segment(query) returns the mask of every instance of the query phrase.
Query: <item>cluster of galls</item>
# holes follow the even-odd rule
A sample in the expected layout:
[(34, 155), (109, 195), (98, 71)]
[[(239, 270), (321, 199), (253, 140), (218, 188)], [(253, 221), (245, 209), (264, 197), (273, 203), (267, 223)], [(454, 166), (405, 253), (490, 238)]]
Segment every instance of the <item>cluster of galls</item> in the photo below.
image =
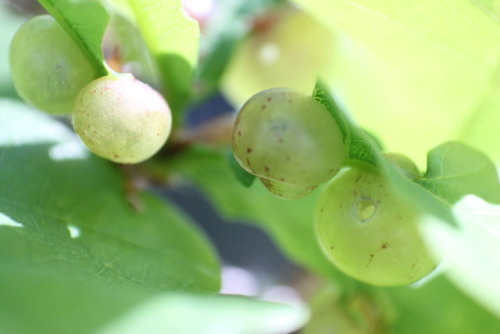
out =
[[(326, 107), (312, 97), (286, 88), (274, 88), (257, 93), (243, 105), (235, 123), (233, 135), (233, 150), (236, 158), (244, 169), (257, 176), (272, 193), (285, 199), (297, 199), (309, 194), (318, 186), (330, 180), (319, 200), (315, 216), (315, 229), (320, 244), (328, 258), (340, 269), (355, 278), (376, 285), (401, 285), (419, 280), (435, 268), (435, 263), (425, 247), (418, 230), (419, 210), (405, 201), (378, 171), (369, 166), (361, 166), (340, 171), (345, 164), (346, 148), (339, 126)], [(12, 78), (21, 97), (39, 109), (55, 114), (72, 113), (74, 129), (90, 150), (100, 156), (119, 163), (137, 163), (149, 158), (163, 146), (171, 131), (171, 112), (164, 98), (152, 88), (129, 75), (110, 75), (98, 78), (91, 64), (60, 25), (48, 14), (30, 20), (19, 29), (12, 42), (10, 52)], [(404, 175), (414, 175), (416, 168), (402, 166)]]
[[(257, 93), (245, 103), (238, 114), (233, 131), (233, 151), (237, 160), (245, 170), (258, 177), (273, 194), (286, 199), (298, 199), (309, 194), (319, 185), (329, 181), (318, 201), (315, 217), (315, 231), (321, 247), (331, 262), (348, 275), (371, 284), (387, 286), (403, 285), (419, 280), (435, 269), (435, 261), (427, 249), (418, 229), (418, 222), (421, 215), (418, 208), (407, 202), (375, 167), (359, 162), (356, 167), (341, 169), (345, 164), (346, 148), (339, 126), (326, 107), (312, 97), (287, 88), (274, 88)], [(415, 174), (416, 166), (405, 160), (406, 164), (394, 163), (404, 176)], [(394, 158), (387, 159), (392, 163)]]
[(162, 96), (152, 88), (129, 75), (115, 74), (98, 78), (94, 69), (79, 48), (54, 18), (49, 15), (43, 15), (31, 19), (20, 27), (13, 39), (10, 48), (10, 65), (12, 78), (17, 91), (23, 99), (39, 109), (52, 114), (65, 114), (72, 113), (74, 129), (89, 149), (96, 154), (109, 160), (121, 163), (138, 163), (152, 156), (162, 147), (170, 134), (172, 119), (171, 112), (168, 105)]

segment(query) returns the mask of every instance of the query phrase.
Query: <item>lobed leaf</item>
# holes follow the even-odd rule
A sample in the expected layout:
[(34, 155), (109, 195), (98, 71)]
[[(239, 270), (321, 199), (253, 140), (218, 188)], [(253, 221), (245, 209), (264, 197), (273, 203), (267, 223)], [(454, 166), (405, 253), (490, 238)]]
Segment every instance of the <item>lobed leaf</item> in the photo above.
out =
[[(69, 131), (45, 116), (28, 109), (24, 105), (3, 100), (0, 103), (0, 119), (8, 121), (1, 122), (0, 151), (0, 212), (4, 218), (0, 226), (0, 266), (36, 266), (41, 274), (48, 273), (62, 279), (72, 273), (93, 277), (103, 286), (127, 287), (144, 291), (201, 291), (216, 292), (219, 287), (219, 267), (213, 250), (201, 233), (181, 214), (168, 203), (147, 192), (126, 190), (127, 180), (115, 166), (91, 155)], [(21, 126), (24, 132), (15, 134)]]
[(431, 150), (428, 154), (428, 163), (426, 175), (419, 183), (434, 193), (452, 203), (456, 202), (466, 195), (470, 194), (474, 194), (494, 203), (500, 203), (500, 184), (496, 166), (489, 157), (473, 148), (458, 142), (447, 142)]

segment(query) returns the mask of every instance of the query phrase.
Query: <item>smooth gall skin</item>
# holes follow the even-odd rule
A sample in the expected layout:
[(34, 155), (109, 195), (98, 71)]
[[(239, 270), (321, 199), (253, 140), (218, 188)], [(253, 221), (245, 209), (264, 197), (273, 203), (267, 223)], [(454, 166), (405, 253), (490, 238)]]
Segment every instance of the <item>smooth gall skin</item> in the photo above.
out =
[(20, 27), (13, 38), (10, 47), (10, 68), (12, 80), (17, 91), (24, 100), (39, 109), (52, 114), (67, 114), (71, 112), (77, 95), (82, 88), (97, 77), (95, 70), (74, 42), (54, 18), (49, 15), (41, 15), (31, 19)]
[(360, 168), (352, 168), (340, 173), (325, 189), (318, 202), (315, 214), (316, 235), (324, 252), (331, 262), (348, 275), (370, 284), (382, 286), (390, 286), (405, 285), (421, 279), (435, 269), (436, 263), (427, 249), (418, 229), (419, 211), (394, 190), (384, 178), (376, 172)]
[(163, 97), (152, 88), (131, 76), (122, 76), (118, 77), (109, 75), (98, 79), (86, 86), (78, 95), (73, 114), (73, 127), (88, 148), (97, 155), (118, 163), (131, 164), (143, 161), (155, 154), (165, 143), (170, 133), (172, 121), (170, 109)]
[(232, 141), (233, 151), (237, 160), (244, 169), (260, 178), (268, 189), (278, 196), (291, 199), (299, 198), (309, 193), (320, 184), (325, 182), (334, 176), (342, 166), (345, 158), (345, 148), (340, 130), (336, 122), (326, 108), (311, 96), (296, 91), (289, 88), (274, 88), (255, 94), (242, 107), (235, 122)]

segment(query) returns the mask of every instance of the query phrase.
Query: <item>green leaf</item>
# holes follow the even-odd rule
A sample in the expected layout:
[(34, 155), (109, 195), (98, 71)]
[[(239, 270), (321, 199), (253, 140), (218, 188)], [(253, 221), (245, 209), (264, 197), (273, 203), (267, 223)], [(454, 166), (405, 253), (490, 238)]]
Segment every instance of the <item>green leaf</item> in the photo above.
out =
[(376, 141), (366, 134), (360, 129), (353, 128), (352, 135), (348, 143), (349, 147), (348, 151), (348, 155), (349, 159), (356, 161), (361, 161), (369, 163), (373, 165), (381, 165), (383, 162), (381, 154), (381, 150)]
[[(184, 12), (181, 0), (160, 1), (154, 0), (130, 0), (129, 4), (139, 29), (145, 42), (155, 59), (164, 82), (164, 89), (167, 100), (174, 113), (179, 114), (185, 106), (191, 93), (191, 85), (198, 56), (199, 42), (199, 27), (196, 21), (189, 18)], [(178, 122), (181, 117), (174, 117)]]
[[(304, 308), (237, 297), (187, 294), (178, 292), (216, 292), (219, 287), (219, 268), (213, 251), (201, 234), (171, 205), (146, 192), (124, 192), (125, 179), (116, 166), (90, 155), (65, 126), (23, 104), (7, 100), (0, 100), (0, 301), (0, 332), (22, 334), (72, 333), (76, 334), (147, 333), (218, 333), (230, 327), (232, 333), (260, 333), (296, 330), (307, 321), (308, 313)], [(136, 208), (129, 202), (134, 195)]]
[(40, 4), (56, 19), (77, 44), (93, 65), (97, 73), (102, 76), (106, 75), (108, 71), (105, 65), (102, 49), (102, 41), (105, 30), (109, 20), (109, 16), (102, 5), (96, 1), (80, 0), (39, 0)]
[(473, 109), (485, 95), (496, 72), (500, 55), (500, 24), (469, 0), (433, 0), (411, 1), (389, 0), (294, 0), (302, 7), (313, 15), (337, 34), (337, 53), (334, 58), (335, 69), (331, 75), (325, 73), (323, 77), (336, 92), (336, 98), (348, 110), (361, 126), (378, 135), (389, 151), (404, 152), (421, 166), (425, 164), (424, 158), (428, 149), (450, 139), (456, 139), (462, 126), (468, 122)]
[[(95, 276), (86, 274), (77, 268), (64, 267), (48, 262), (27, 265), (15, 264), (6, 264), (2, 262), (0, 268), (0, 333), (29, 334), (51, 334), (58, 333), (91, 334), (108, 322), (127, 311), (134, 305), (143, 301), (150, 295), (143, 290), (138, 290), (130, 287), (126, 288), (107, 284)], [(0, 233), (5, 232), (2, 226)], [(64, 271), (64, 275), (59, 274)]]
[(343, 139), (348, 148), (348, 157), (351, 159), (363, 161), (376, 165), (377, 165), (380, 158), (376, 153), (382, 150), (382, 145), (376, 138), (364, 130), (355, 125), (353, 120), (349, 119), (347, 114), (345, 112), (338, 104), (336, 100), (330, 94), (328, 86), (322, 81), (318, 79), (318, 81), (312, 95), (318, 101), (325, 106), (337, 123), (342, 134)]
[(495, 20), (500, 23), (500, 2), (497, 0), (468, 0), (470, 1), (479, 8)]
[(299, 329), (308, 320), (308, 311), (302, 307), (263, 301), (254, 300), (247, 298), (235, 296), (207, 296), (180, 294), (169, 294), (156, 297), (134, 309), (122, 318), (118, 319), (96, 334), (140, 334), (144, 333), (153, 334), (173, 333), (178, 334), (191, 334), (195, 333), (212, 334), (231, 333), (246, 334), (287, 333)]
[(428, 153), (428, 165), (425, 178), (418, 182), (437, 195), (452, 203), (456, 202), (466, 195), (470, 194), (474, 194), (492, 202), (500, 203), (500, 185), (496, 166), (489, 157), (473, 148), (458, 142), (447, 142), (435, 148)]
[(18, 334), (48, 334), (61, 333), (84, 334), (160, 334), (167, 333), (184, 334), (202, 333), (206, 334), (237, 333), (261, 334), (265, 333), (290, 332), (299, 328), (308, 320), (308, 310), (304, 307), (254, 300), (245, 297), (229, 296), (202, 295), (183, 293), (164, 293), (152, 294), (130, 287), (125, 288), (114, 285), (107, 285), (93, 275), (86, 275), (73, 268), (63, 268), (66, 275), (60, 276), (46, 270), (51, 265), (56, 273), (62, 269), (46, 263), (41, 266), (0, 266), (0, 332)]
[(485, 334), (494, 334), (500, 332), (500, 323), (497, 317), (486, 311), (462, 293), (447, 280), (441, 276), (434, 279), (419, 287), (403, 287), (386, 289), (393, 303), (396, 317), (396, 321), (392, 326), (392, 333), (418, 334), (422, 333), (431, 334), (453, 333), (458, 334), (480, 333)]
[(500, 275), (500, 233), (500, 206), (490, 204), (475, 196), (470, 195), (465, 197), (453, 207), (453, 212), (457, 218), (459, 228), (453, 228), (438, 220), (430, 219), (423, 226), (423, 232), (431, 249), (440, 257), (447, 259), (444, 272), (454, 284), (473, 299), (500, 318), (500, 287), (497, 282)]
[[(12, 223), (0, 228), (0, 265), (37, 265), (42, 271), (46, 263), (50, 272), (54, 264), (61, 268), (53, 274), (64, 278), (66, 267), (72, 270), (76, 268), (86, 275), (92, 275), (107, 284), (152, 291), (217, 291), (219, 287), (219, 268), (213, 249), (199, 231), (170, 204), (145, 191), (125, 191), (127, 180), (115, 165), (90, 155), (77, 139), (61, 125), (55, 126), (54, 121), (33, 111), (26, 111), (22, 105), (2, 100), (0, 106), (0, 119), (9, 121), (1, 123), (0, 158), (0, 210), (5, 220)], [(23, 134), (32, 132), (39, 134), (23, 138)], [(57, 128), (60, 134), (47, 132), (52, 128)], [(36, 114), (32, 122), (23, 122)], [(16, 133), (22, 127), (23, 133)]]
[(328, 87), (322, 80), (318, 80), (312, 95), (315, 99), (325, 106), (337, 123), (341, 132), (344, 143), (347, 143), (350, 139), (352, 135), (352, 127), (351, 123), (347, 118), (345, 113), (341, 109), (333, 97), (330, 95)]

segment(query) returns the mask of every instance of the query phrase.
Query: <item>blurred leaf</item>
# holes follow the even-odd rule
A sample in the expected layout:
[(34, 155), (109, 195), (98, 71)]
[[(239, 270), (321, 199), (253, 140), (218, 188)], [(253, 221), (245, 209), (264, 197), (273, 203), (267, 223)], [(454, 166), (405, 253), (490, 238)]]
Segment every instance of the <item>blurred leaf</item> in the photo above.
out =
[[(417, 3), (402, 3), (397, 0), (348, 0), (349, 6), (357, 6), (373, 15), (378, 14), (383, 14), (389, 19), (407, 25), (409, 29), (425, 36), (436, 43), (445, 45), (459, 53), (467, 54), (473, 58), (486, 63), (491, 61), (496, 62), (497, 58), (487, 51), (489, 48), (486, 42), (497, 35), (498, 31), (488, 31), (487, 28), (498, 27), (495, 21), (478, 11), (476, 5), (480, 3), (485, 4), (490, 3), (489, 8), (498, 7), (489, 0), (424, 0)], [(473, 31), (469, 26), (460, 26), (459, 23), (473, 23), (477, 25)], [(480, 32), (484, 32), (485, 36), (480, 36), (480, 40), (476, 40)], [(310, 1), (318, 6), (319, 1)], [(478, 46), (479, 48), (471, 49), (470, 46)], [(341, 1), (333, 1), (330, 3), (337, 3)]]
[(500, 23), (500, 2), (497, 0), (468, 0), (470, 1), (475, 5), (477, 6), (487, 14), (489, 15), (498, 22)]
[(57, 20), (78, 45), (93, 65), (99, 75), (103, 76), (108, 73), (104, 62), (102, 50), (102, 41), (105, 30), (109, 20), (109, 16), (102, 5), (96, 1), (80, 0), (38, 0), (43, 7)]
[(15, 146), (33, 144), (49, 144), (66, 141), (70, 141), (73, 137), (70, 131), (61, 123), (51, 120), (47, 114), (38, 111), (24, 103), (17, 101), (4, 98), (0, 98), (0, 147), (5, 146)]
[(162, 295), (152, 299), (129, 312), (124, 318), (118, 319), (97, 334), (161, 334), (165, 333), (186, 334), (262, 334), (287, 333), (293, 331), (304, 325), (308, 318), (308, 311), (302, 307), (288, 305), (255, 300), (243, 297), (233, 296), (201, 296), (182, 294), (171, 294), (169, 295)]
[(200, 65), (197, 76), (204, 90), (209, 93), (216, 89), (236, 46), (249, 31), (251, 27), (250, 21), (253, 16), (264, 11), (270, 6), (284, 1), (282, 0), (255, 0), (251, 1), (241, 0), (223, 0), (218, 2), (219, 10), (215, 12), (214, 16), (210, 21), (203, 39), (204, 46), (203, 51), (206, 57)]
[[(9, 121), (1, 123), (0, 160), (0, 213), (15, 225), (1, 226), (0, 261), (1, 265), (38, 265), (42, 271), (46, 262), (50, 271), (53, 264), (71, 269), (77, 268), (87, 275), (93, 275), (108, 284), (133, 287), (153, 291), (217, 291), (219, 287), (219, 267), (213, 250), (198, 230), (172, 206), (146, 192), (124, 190), (127, 181), (114, 165), (90, 155), (75, 137), (61, 126), (55, 126), (54, 121), (43, 115), (36, 116), (29, 122), (23, 122), (36, 112), (26, 112), (24, 105), (2, 100), (0, 104), (0, 119)], [(66, 273), (63, 269), (53, 273), (63, 278)], [(58, 127), (59, 134), (47, 131)], [(17, 132), (22, 127), (25, 138)]]
[(494, 334), (500, 332), (500, 323), (497, 318), (472, 301), (451, 285), (451, 283), (442, 277), (437, 277), (420, 287), (405, 287), (386, 289), (392, 300), (396, 314), (396, 320), (392, 327), (391, 334), (419, 334), (423, 333), (430, 334), (441, 334), (445, 333), (462, 334), (478, 333), (485, 334)]
[(239, 107), (251, 96), (260, 91), (277, 87), (287, 87), (309, 95), (314, 88), (318, 76), (325, 78), (332, 69), (335, 61), (336, 38), (332, 31), (323, 25), (310, 15), (290, 2), (286, 2), (270, 7), (264, 13), (257, 15), (254, 19), (252, 31), (240, 41), (233, 53), (221, 80), (220, 87), (226, 97), (234, 106)]
[(500, 184), (496, 166), (488, 157), (481, 152), (458, 142), (447, 142), (435, 148), (428, 153), (428, 165), (425, 178), (419, 181), (424, 187), (451, 203), (455, 203), (464, 196), (468, 194), (474, 194), (492, 202), (500, 203)]
[(495, 83), (490, 87), (490, 91), (486, 94), (484, 98), (473, 111), (467, 121), (462, 128), (462, 134), (457, 138), (468, 143), (469, 143), (475, 147), (479, 148), (489, 155), (493, 159), (498, 162), (500, 159), (500, 150), (498, 149), (500, 145), (500, 131), (498, 131), (498, 124), (500, 124), (500, 113), (497, 111), (500, 110), (500, 70), (497, 74)]
[[(72, 268), (52, 263), (42, 263), (37, 265), (24, 266), (0, 264), (0, 332), (12, 334), (48, 334), (61, 333), (84, 334), (154, 334), (158, 333), (193, 334), (269, 334), (290, 332), (302, 326), (308, 319), (307, 308), (255, 300), (244, 297), (199, 295), (183, 293), (159, 293), (154, 295), (133, 287), (123, 287), (107, 284), (94, 275), (89, 275), (76, 268)], [(61, 271), (65, 272), (64, 276), (59, 275)]]
[[(0, 264), (0, 332), (15, 334), (52, 334), (57, 333), (92, 334), (104, 324), (122, 314), (136, 304), (141, 302), (149, 296), (144, 290), (139, 290), (132, 287), (123, 287), (108, 284), (94, 275), (90, 275), (77, 268), (49, 262), (32, 263), (28, 265), (7, 263), (2, 262)], [(1, 227), (0, 233), (4, 233), (5, 228)]]
[(224, 153), (201, 147), (196, 147), (175, 156), (170, 157), (162, 163), (162, 168), (173, 177), (179, 174), (202, 189), (207, 196), (220, 211), (232, 219), (242, 219), (247, 223), (255, 224), (263, 228), (270, 234), (285, 253), (294, 261), (313, 271), (338, 280), (351, 281), (333, 267), (322, 253), (317, 242), (313, 226), (313, 211), (319, 191), (305, 198), (291, 202), (272, 195), (260, 182), (256, 182), (249, 188), (242, 185), (233, 175)]
[[(318, 290), (311, 300), (311, 320), (304, 330), (304, 334), (330, 333), (355, 334), (441, 334), (445, 333), (462, 334), (478, 333), (485, 334), (496, 334), (500, 329), (500, 323), (496, 317), (472, 301), (442, 276), (438, 276), (424, 282), (418, 282), (412, 285), (392, 288), (379, 288), (367, 292), (358, 290), (347, 294), (330, 283)], [(493, 283), (496, 277), (489, 276), (489, 282)]]
[(387, 334), (394, 316), (393, 311), (384, 294), (373, 290), (369, 292), (358, 290), (353, 293), (347, 293), (333, 286), (333, 284), (327, 284), (316, 291), (310, 301), (311, 315), (311, 319), (301, 333), (306, 334), (331, 333), (354, 334)]
[(9, 11), (8, 10), (4, 3), (0, 2), (0, 31), (2, 32), (0, 35), (0, 96), (9, 97), (17, 97), (17, 93), (14, 88), (10, 75), (9, 52), (10, 42), (15, 33), (20, 26), (26, 19), (26, 18)]
[(338, 99), (363, 127), (379, 136), (389, 151), (403, 152), (422, 166), (426, 151), (444, 141), (457, 138), (462, 127), (469, 120), (472, 110), (485, 95), (495, 74), (500, 56), (500, 24), (469, 0), (433, 0), (411, 1), (387, 0), (334, 0), (330, 1), (312, 0), (294, 0), (298, 4), (311, 13), (338, 35), (337, 53), (335, 59), (336, 68), (330, 76), (323, 76), (334, 89)]
[(500, 276), (500, 226), (500, 206), (490, 204), (479, 198), (471, 195), (464, 198), (453, 207), (453, 211), (457, 218), (459, 229), (454, 229), (437, 220), (429, 219), (423, 227), (423, 231), (428, 241), (430, 248), (435, 251), (436, 255), (445, 258), (444, 273), (463, 291), (498, 317), (500, 317), (500, 286), (497, 281)]
[[(139, 29), (158, 66), (159, 71), (164, 83), (164, 89), (168, 103), (175, 114), (179, 115), (187, 102), (191, 93), (191, 87), (195, 67), (197, 63), (199, 44), (199, 27), (197, 22), (187, 16), (183, 9), (181, 0), (160, 1), (154, 0), (130, 0), (129, 4)], [(177, 123), (182, 118), (174, 116)]]

